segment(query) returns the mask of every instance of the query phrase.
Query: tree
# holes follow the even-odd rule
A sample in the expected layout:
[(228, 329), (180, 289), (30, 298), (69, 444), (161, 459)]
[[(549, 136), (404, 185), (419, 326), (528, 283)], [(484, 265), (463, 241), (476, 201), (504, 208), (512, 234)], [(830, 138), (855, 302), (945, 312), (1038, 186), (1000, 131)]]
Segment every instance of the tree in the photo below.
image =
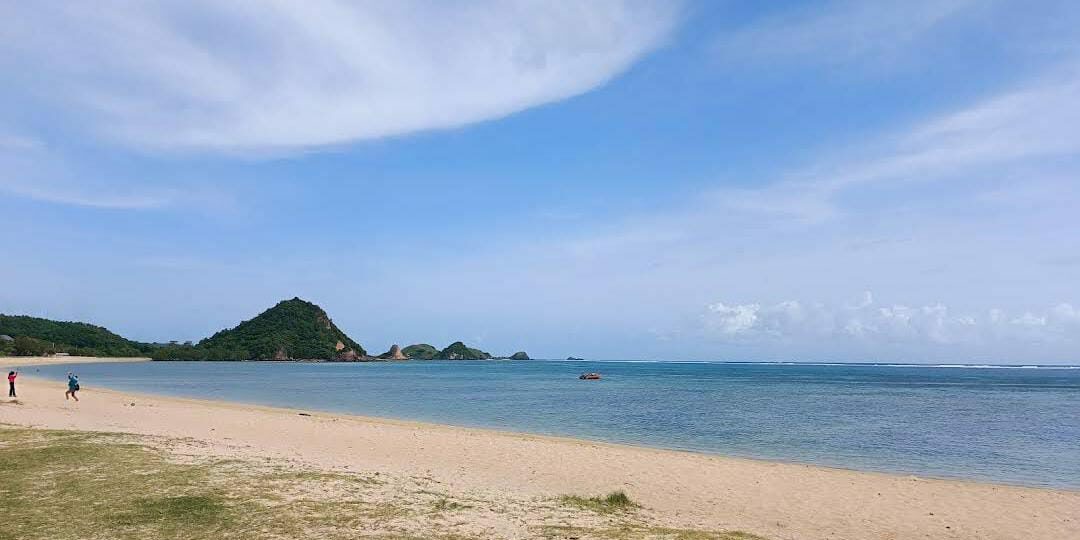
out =
[(15, 337), (14, 346), (15, 355), (20, 356), (41, 356), (46, 354), (49, 350), (48, 344), (40, 340), (26, 336)]

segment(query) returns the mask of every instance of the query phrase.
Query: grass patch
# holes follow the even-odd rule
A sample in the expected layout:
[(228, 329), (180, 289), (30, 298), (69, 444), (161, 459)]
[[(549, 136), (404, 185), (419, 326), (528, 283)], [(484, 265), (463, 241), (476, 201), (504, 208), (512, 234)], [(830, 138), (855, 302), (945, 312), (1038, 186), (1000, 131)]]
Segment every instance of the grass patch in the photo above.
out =
[(437, 511), (453, 511), (473, 508), (473, 506), (452, 501), (446, 498), (440, 498), (433, 503), (433, 508)]
[(4, 522), (0, 530), (0, 540), (164, 539), (189, 540), (292, 538), (308, 536), (313, 530), (319, 538), (350, 538), (357, 529), (393, 531), (392, 522), (408, 515), (408, 509), (393, 504), (364, 500), (364, 490), (373, 482), (358, 475), (309, 472), (284, 473), (277, 469), (232, 463), (180, 463), (166, 459), (165, 453), (131, 442), (138, 440), (124, 435), (0, 428), (0, 493)]
[(203, 524), (223, 521), (228, 511), (227, 505), (221, 497), (209, 495), (181, 495), (138, 500), (132, 511), (118, 514), (118, 518), (132, 524), (143, 524), (150, 523), (160, 525), (169, 525), (183, 527), (188, 527), (194, 524)]
[(155, 446), (151, 439), (128, 435), (38, 430), (0, 426), (0, 540), (263, 540), (309, 538), (324, 540), (365, 538), (447, 540), (496, 537), (492, 525), (476, 518), (497, 516), (501, 527), (516, 528), (522, 535), (567, 538), (694, 540), (761, 540), (754, 536), (732, 533), (646, 528), (647, 520), (628, 511), (639, 506), (621, 491), (600, 497), (565, 496), (559, 499), (563, 504), (607, 515), (602, 518), (584, 513), (574, 516), (576, 525), (601, 525), (597, 528), (544, 527), (553, 519), (566, 520), (566, 511), (546, 518), (552, 501), (523, 502), (468, 499), (468, 504), (450, 494), (425, 491), (418, 477), (378, 479), (366, 474), (285, 468), (258, 460), (242, 461), (172, 456)]
[(207, 492), (205, 468), (173, 464), (122, 437), (88, 433), (0, 429), (0, 500), (4, 500), (4, 526), (0, 528), (0, 539), (71, 538), (175, 538), (208, 539), (216, 537), (241, 505), (228, 505), (220, 495)]
[(560, 502), (565, 505), (601, 513), (625, 512), (640, 507), (637, 503), (633, 502), (626, 493), (620, 490), (610, 493), (603, 497), (585, 497), (574, 495), (565, 495), (559, 498)]

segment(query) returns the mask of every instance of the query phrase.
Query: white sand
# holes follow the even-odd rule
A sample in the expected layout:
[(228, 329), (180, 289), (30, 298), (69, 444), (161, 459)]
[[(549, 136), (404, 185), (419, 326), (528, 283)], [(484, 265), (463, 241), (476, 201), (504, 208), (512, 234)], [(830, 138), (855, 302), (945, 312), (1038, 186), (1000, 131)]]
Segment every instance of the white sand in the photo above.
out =
[[(600, 494), (623, 488), (663, 523), (671, 526), (748, 531), (775, 539), (1053, 539), (1080, 539), (1080, 492), (879, 474), (596, 443), (566, 439), (312, 412), (302, 417), (297, 411), (247, 405), (140, 395), (98, 389), (85, 380), (80, 403), (64, 402), (65, 381), (45, 381), (28, 377), (19, 379), (19, 405), (0, 401), (0, 423), (46, 428), (108, 431), (192, 439), (206, 445), (203, 450), (216, 455), (286, 459), (329, 469), (362, 470), (431, 477), (451, 491), (520, 496), (554, 496), (562, 494)], [(80, 359), (0, 359), (0, 367), (81, 361)]]

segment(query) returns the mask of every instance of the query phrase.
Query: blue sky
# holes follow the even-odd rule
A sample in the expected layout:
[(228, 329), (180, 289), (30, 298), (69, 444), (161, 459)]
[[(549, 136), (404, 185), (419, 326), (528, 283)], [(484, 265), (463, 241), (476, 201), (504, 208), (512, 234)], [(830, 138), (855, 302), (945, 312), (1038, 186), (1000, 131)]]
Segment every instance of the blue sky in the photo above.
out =
[(373, 352), (397, 343), (466, 341), (495, 352), (527, 351), (541, 357), (858, 361), (1080, 363), (1080, 28), (1080, 7), (1070, 2), (927, 1), (889, 2), (608, 2), (288, 2), (0, 3), (0, 70), (0, 206), (7, 249), (0, 267), (0, 311), (94, 322), (139, 340), (199, 339), (295, 295), (320, 303), (343, 329)]

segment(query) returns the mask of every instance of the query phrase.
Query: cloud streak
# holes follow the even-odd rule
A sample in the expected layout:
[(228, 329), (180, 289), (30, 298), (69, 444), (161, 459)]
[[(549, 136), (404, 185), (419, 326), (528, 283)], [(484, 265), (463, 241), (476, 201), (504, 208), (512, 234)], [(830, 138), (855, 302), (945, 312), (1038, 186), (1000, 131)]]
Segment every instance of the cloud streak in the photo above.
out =
[(73, 173), (67, 166), (63, 157), (40, 140), (25, 136), (9, 135), (0, 137), (0, 192), (28, 199), (55, 204), (101, 209), (134, 210), (161, 208), (170, 205), (178, 196), (174, 189), (151, 189), (137, 184), (98, 181)]
[(829, 65), (871, 60), (877, 61), (910, 54), (925, 37), (948, 19), (978, 4), (975, 0), (914, 0), (903, 2), (862, 2), (845, 0), (831, 2), (826, 6), (794, 12), (787, 12), (758, 21), (753, 26), (721, 37), (714, 45), (718, 53), (728, 58), (775, 62), (798, 62), (802, 65), (824, 64)]
[(755, 215), (766, 215), (808, 223), (817, 223), (837, 216), (841, 211), (835, 200), (844, 193), (887, 185), (898, 185), (978, 178), (1001, 178), (1009, 174), (1009, 167), (1029, 165), (1035, 160), (1080, 154), (1080, 138), (1075, 136), (1075, 126), (1080, 125), (1080, 63), (1070, 63), (1021, 87), (988, 98), (960, 110), (943, 114), (841, 156), (834, 156), (758, 189), (720, 189), (711, 195), (722, 207)]
[(163, 2), (86, 4), (12, 3), (0, 8), (0, 16), (13, 23), (0, 34), (0, 67), (32, 73), (22, 80), (34, 98), (85, 123), (88, 129), (138, 148), (250, 152), (301, 149), (459, 126), (500, 117), (586, 92), (607, 82), (664, 41), (677, 22), (679, 9), (669, 4), (644, 1), (431, 3), (414, 1), (360, 3), (320, 0), (308, 2)]

